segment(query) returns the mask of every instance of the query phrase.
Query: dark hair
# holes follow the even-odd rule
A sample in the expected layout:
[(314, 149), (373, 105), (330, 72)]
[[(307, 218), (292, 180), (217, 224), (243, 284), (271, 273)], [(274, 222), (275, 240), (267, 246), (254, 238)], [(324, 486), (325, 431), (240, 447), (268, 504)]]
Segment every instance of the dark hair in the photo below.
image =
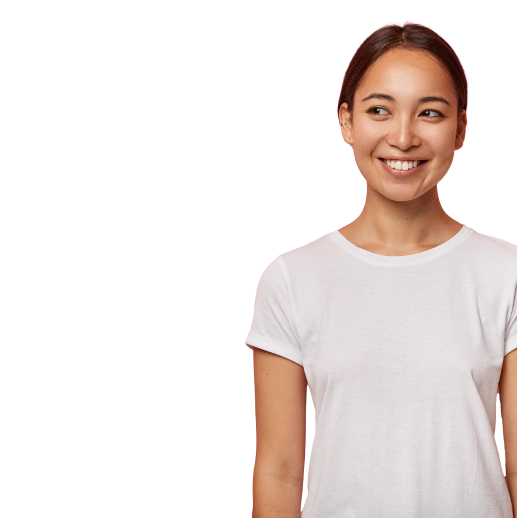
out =
[(394, 24), (384, 26), (372, 33), (359, 47), (353, 57), (345, 74), (339, 99), (338, 108), (338, 116), (340, 107), (344, 102), (348, 103), (348, 109), (351, 113), (353, 109), (354, 94), (367, 71), (379, 57), (389, 50), (399, 47), (424, 51), (436, 57), (449, 73), (456, 89), (458, 100), (458, 116), (467, 106), (467, 81), (465, 73), (460, 61), (453, 49), (442, 37), (428, 27), (414, 23), (407, 22), (402, 26)]

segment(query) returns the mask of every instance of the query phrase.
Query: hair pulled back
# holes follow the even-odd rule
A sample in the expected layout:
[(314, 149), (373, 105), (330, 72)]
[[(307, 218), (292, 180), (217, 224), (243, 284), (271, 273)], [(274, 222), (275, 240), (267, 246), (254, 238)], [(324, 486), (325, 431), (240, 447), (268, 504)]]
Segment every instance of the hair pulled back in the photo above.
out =
[(448, 72), (454, 84), (458, 99), (458, 116), (467, 106), (467, 96), (468, 92), (466, 75), (458, 57), (450, 45), (440, 36), (428, 27), (415, 23), (407, 22), (402, 26), (392, 24), (381, 27), (364, 40), (354, 55), (346, 71), (343, 82), (338, 105), (338, 116), (340, 107), (344, 102), (348, 103), (348, 110), (352, 113), (354, 101), (354, 95), (367, 71), (380, 56), (392, 49), (399, 47), (424, 51), (434, 56)]

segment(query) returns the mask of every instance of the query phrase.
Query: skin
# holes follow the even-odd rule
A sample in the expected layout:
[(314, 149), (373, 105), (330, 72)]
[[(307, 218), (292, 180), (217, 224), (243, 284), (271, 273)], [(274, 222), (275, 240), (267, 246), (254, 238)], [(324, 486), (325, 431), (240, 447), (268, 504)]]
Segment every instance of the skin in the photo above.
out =
[[(356, 163), (368, 186), (363, 210), (357, 219), (339, 230), (345, 237), (359, 247), (381, 255), (409, 255), (430, 249), (450, 239), (461, 229), (462, 224), (447, 215), (440, 204), (437, 185), (450, 168), (456, 150), (462, 147), (465, 137), (467, 121), (465, 109), (458, 118), (458, 101), (454, 86), (447, 72), (437, 61), (421, 51), (396, 49), (383, 54), (369, 69), (355, 94), (353, 114), (349, 112), (347, 102), (340, 107), (339, 117), (345, 124), (341, 131), (346, 142), (353, 146)], [(413, 156), (429, 160), (422, 171), (406, 178), (398, 178), (385, 171), (378, 157)], [(451, 105), (436, 101), (421, 104), (417, 100), (426, 96), (444, 97)], [(396, 102), (379, 99), (362, 100), (373, 93), (381, 93), (393, 96)], [(375, 106), (382, 109), (370, 112)]]

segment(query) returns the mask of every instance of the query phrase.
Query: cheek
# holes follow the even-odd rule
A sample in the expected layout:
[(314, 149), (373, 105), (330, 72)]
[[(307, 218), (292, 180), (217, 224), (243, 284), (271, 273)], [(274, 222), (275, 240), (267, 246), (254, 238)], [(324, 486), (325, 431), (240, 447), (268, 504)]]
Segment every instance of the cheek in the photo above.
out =
[(377, 125), (367, 124), (355, 124), (353, 133), (355, 145), (354, 150), (361, 152), (368, 152), (374, 149), (382, 138), (385, 136), (382, 128)]
[(434, 131), (430, 132), (425, 138), (432, 149), (436, 157), (442, 157), (443, 161), (447, 161), (454, 155), (456, 126), (452, 124), (446, 126), (442, 125)]

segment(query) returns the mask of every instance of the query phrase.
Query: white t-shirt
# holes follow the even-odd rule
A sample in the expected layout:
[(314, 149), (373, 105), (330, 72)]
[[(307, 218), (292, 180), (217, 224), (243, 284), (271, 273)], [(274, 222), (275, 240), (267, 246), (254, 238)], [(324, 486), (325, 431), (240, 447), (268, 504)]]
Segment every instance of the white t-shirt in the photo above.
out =
[(513, 518), (512, 506), (495, 441), (496, 401), (503, 356), (517, 347), (517, 245), (479, 233), (466, 225), (445, 243), (424, 252), (405, 256), (382, 256), (357, 247), (336, 230), (301, 247), (282, 254), (267, 266), (258, 283), (252, 326), (245, 343), (290, 359), (303, 367), (315, 408), (316, 426), (308, 473), (308, 492), (301, 518)]

